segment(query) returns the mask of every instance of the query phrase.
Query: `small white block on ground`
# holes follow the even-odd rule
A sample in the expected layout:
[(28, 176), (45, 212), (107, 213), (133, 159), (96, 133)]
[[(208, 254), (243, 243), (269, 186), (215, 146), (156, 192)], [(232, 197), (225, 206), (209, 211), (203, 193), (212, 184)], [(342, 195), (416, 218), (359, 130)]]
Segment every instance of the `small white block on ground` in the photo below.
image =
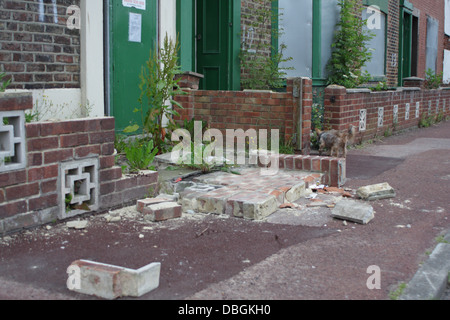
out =
[(390, 198), (394, 198), (396, 195), (395, 190), (387, 183), (382, 183), (380, 184), (372, 185), (359, 188), (357, 191), (357, 196), (364, 200), (370, 201)]
[[(106, 299), (114, 299), (127, 296), (134, 297), (139, 297), (155, 289), (159, 286), (160, 271), (161, 263), (152, 263), (142, 268), (135, 270), (120, 267), (86, 260), (77, 260), (71, 264), (70, 268), (78, 268), (80, 278), (77, 286), (71, 287), (68, 286), (69, 290)], [(77, 276), (77, 272), (70, 276)]]

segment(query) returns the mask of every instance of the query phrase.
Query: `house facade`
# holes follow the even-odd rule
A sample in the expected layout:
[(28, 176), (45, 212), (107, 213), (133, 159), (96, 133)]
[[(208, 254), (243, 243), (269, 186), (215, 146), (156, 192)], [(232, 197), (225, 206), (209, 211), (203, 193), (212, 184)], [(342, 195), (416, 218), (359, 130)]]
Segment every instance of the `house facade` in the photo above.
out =
[[(255, 43), (264, 42), (279, 47), (286, 44), (284, 55), (293, 59), (280, 67), (294, 67), (286, 71), (288, 77), (310, 77), (315, 86), (324, 86), (327, 74), (326, 66), (331, 54), (334, 30), (339, 17), (338, 0), (226, 0), (54, 0), (48, 1), (2, 0), (0, 10), (0, 71), (5, 72), (12, 81), (9, 90), (29, 90), (33, 92), (35, 106), (40, 119), (52, 119), (110, 115), (116, 117), (118, 130), (125, 128), (134, 118), (133, 111), (138, 105), (139, 91), (139, 75), (151, 49), (161, 42), (166, 34), (175, 39), (178, 35), (180, 42), (180, 63), (182, 70), (200, 73), (205, 76), (200, 82), (201, 89), (226, 90), (242, 90), (241, 80), (246, 77), (246, 70), (241, 67), (240, 50), (251, 50)], [(448, 0), (425, 1), (413, 0), (361, 0), (363, 16), (371, 22), (367, 26), (376, 35), (369, 45), (373, 53), (373, 59), (366, 67), (375, 82), (384, 81), (390, 86), (402, 86), (404, 78), (415, 76), (424, 78), (429, 68), (438, 74), (446, 69), (447, 79), (450, 72), (444, 65), (444, 53), (449, 62), (448, 39), (443, 36), (450, 33), (446, 27), (445, 12), (450, 10)], [(263, 6), (270, 8), (278, 18), (271, 20), (261, 27), (265, 33), (255, 29), (255, 9)], [(273, 38), (273, 28), (283, 31), (277, 39)], [(270, 55), (270, 45), (261, 54)]]

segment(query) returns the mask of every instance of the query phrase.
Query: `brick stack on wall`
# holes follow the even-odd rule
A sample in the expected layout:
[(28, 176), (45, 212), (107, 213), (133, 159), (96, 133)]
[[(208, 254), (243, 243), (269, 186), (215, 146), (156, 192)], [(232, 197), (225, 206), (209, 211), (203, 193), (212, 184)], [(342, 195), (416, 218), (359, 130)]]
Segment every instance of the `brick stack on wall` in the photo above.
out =
[[(133, 203), (138, 199), (153, 196), (157, 186), (158, 172), (144, 171), (137, 175), (123, 176), (121, 168), (115, 165), (114, 145), (115, 131), (115, 119), (109, 117), (71, 120), (60, 122), (41, 122), (25, 124), (22, 130), (18, 125), (22, 111), (32, 107), (31, 95), (25, 98), (23, 93), (0, 93), (0, 136), (1, 142), (8, 147), (9, 135), (14, 135), (14, 141), (19, 140), (19, 135), (15, 133), (25, 131), (24, 141), (18, 141), (26, 144), (26, 156), (22, 167), (10, 171), (6, 165), (0, 166), (0, 235), (15, 232), (24, 228), (33, 227), (52, 222), (58, 219), (64, 219), (87, 213), (99, 212)], [(6, 150), (1, 150), (0, 155), (2, 162), (15, 162), (16, 156), (4, 157)]]
[(80, 31), (76, 29), (70, 30), (67, 26), (67, 8), (72, 5), (80, 6), (80, 0), (63, 0), (47, 1), (0, 0), (0, 71), (5, 72), (13, 83), (7, 88), (28, 89), (75, 88), (80, 88)]

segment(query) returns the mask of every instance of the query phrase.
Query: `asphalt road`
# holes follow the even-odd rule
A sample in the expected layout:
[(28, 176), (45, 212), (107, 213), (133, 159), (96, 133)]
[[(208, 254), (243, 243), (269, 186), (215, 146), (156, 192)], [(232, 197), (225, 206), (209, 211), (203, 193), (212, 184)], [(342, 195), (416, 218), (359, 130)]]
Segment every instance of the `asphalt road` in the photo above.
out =
[[(85, 259), (131, 268), (139, 268), (152, 262), (162, 262), (160, 287), (139, 299), (146, 300), (168, 299), (173, 300), (185, 299), (304, 300), (389, 300), (402, 283), (408, 283), (437, 242), (436, 238), (450, 230), (450, 210), (448, 202), (448, 189), (450, 178), (450, 121), (437, 126), (408, 132), (349, 152), (347, 162), (347, 188), (355, 188), (387, 181), (396, 191), (396, 198), (372, 202), (376, 217), (367, 225), (347, 223), (326, 216), (320, 225), (285, 224), (249, 221), (213, 216), (186, 215), (181, 219), (150, 226), (138, 221), (133, 213), (121, 212), (121, 222), (107, 223), (102, 215), (86, 217), (90, 225), (84, 230), (67, 229), (64, 223), (51, 225), (0, 240), (0, 299), (96, 299), (69, 291), (66, 287), (66, 269), (74, 260)], [(379, 269), (379, 288), (369, 288), (367, 284), (372, 278), (372, 265)]]

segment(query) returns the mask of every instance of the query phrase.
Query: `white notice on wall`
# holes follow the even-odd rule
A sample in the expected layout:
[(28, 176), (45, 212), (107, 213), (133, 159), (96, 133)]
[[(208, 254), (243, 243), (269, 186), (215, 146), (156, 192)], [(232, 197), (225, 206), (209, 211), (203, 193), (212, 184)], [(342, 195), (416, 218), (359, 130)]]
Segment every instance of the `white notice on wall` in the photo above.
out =
[(140, 43), (141, 42), (142, 24), (142, 16), (141, 14), (129, 13), (129, 41), (132, 42), (136, 42)]
[(144, 10), (146, 10), (146, 0), (122, 0), (123, 6), (128, 7), (133, 7), (137, 9)]

